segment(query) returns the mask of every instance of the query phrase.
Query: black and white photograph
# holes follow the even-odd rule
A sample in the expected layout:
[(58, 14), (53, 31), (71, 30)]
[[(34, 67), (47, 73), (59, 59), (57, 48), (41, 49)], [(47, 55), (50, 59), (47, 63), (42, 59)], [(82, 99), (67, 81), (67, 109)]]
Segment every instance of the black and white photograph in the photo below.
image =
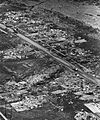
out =
[(100, 120), (100, 0), (0, 0), (0, 120)]

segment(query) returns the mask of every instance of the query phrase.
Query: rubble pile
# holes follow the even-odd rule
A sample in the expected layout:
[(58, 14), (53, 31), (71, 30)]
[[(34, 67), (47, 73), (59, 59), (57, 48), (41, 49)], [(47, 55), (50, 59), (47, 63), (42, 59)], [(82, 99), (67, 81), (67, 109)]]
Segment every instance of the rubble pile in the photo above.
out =
[[(68, 114), (73, 113), (73, 118), (70, 120), (94, 120), (98, 120), (96, 114), (91, 113), (89, 110), (85, 110), (87, 106), (92, 112), (92, 104), (88, 103), (93, 103), (97, 104), (97, 108), (100, 113), (100, 88), (91, 81), (88, 81), (84, 76), (88, 73), (94, 77), (99, 77), (99, 73), (97, 76), (94, 68), (98, 67), (99, 59), (99, 53), (95, 54), (94, 50), (84, 48), (83, 46), (87, 45), (90, 41), (88, 39), (81, 36), (75, 37), (75, 23), (73, 23), (66, 21), (66, 23), (62, 22), (63, 15), (59, 14), (55, 12), (37, 8), (38, 9), (19, 11), (8, 11), (1, 15), (0, 23), (1, 23), (11, 30), (13, 32), (4, 31), (7, 33), (6, 36), (12, 36), (9, 41), (16, 44), (8, 49), (0, 51), (0, 56), (1, 62), (2, 67), (0, 71), (3, 77), (0, 80), (5, 80), (5, 84), (0, 86), (0, 100), (6, 103), (3, 104), (10, 104), (12, 111), (16, 110), (19, 114), (25, 112), (30, 112), (33, 110), (42, 111), (46, 105), (51, 105), (48, 107), (49, 111), (43, 110), (42, 117), (46, 120), (44, 117), (51, 117), (50, 120), (53, 120), (52, 116), (48, 116), (48, 114), (54, 114), (58, 116), (54, 120), (58, 120), (59, 116), (55, 113), (60, 113), (64, 120), (68, 120)], [(37, 48), (33, 46), (19, 38), (16, 34), (22, 34), (26, 37), (40, 45), (49, 52), (49, 55)], [(73, 64), (74, 68), (67, 67), (58, 62), (48, 55), (53, 56), (64, 61)], [(83, 71), (81, 72), (85, 75), (83, 76), (80, 75), (78, 70)], [(84, 113), (81, 109), (85, 109)], [(3, 110), (5, 107), (3, 105)], [(66, 24), (66, 27), (63, 25)], [(3, 39), (0, 40), (3, 42)], [(0, 34), (2, 34), (2, 30)], [(2, 62), (4, 65), (3, 67)]]

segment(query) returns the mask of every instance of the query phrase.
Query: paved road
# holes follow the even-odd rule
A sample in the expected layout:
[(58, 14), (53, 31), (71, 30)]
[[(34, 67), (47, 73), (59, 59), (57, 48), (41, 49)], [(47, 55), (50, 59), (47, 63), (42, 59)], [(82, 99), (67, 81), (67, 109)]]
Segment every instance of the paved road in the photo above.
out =
[[(9, 31), (7, 32), (10, 32), (14, 34), (17, 34), (15, 35), (21, 38), (21, 39), (31, 44), (37, 48), (43, 51), (54, 59), (61, 64), (63, 64), (65, 67), (66, 65), (66, 67), (70, 72), (74, 72), (76, 69), (76, 67), (67, 61), (62, 60), (62, 59), (55, 56), (51, 53), (45, 48), (40, 45), (37, 43), (28, 38), (23, 35), (19, 33), (16, 33), (12, 30), (14, 29), (8, 28), (4, 25), (2, 24), (0, 24), (0, 28), (4, 30), (2, 31), (5, 31), (5, 29)], [(92, 75), (88, 74), (87, 73), (82, 71), (81, 69), (77, 68), (77, 70), (78, 74), (79, 74), (85, 78), (86, 79), (93, 82), (98, 85), (100, 85), (100, 80), (96, 78), (95, 79)]]

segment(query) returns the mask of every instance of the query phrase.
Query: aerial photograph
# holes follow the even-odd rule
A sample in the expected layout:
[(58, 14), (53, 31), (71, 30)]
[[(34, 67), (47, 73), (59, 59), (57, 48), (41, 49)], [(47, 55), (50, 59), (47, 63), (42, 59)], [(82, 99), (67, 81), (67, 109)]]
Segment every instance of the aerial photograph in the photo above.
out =
[(100, 0), (0, 0), (0, 120), (100, 120)]

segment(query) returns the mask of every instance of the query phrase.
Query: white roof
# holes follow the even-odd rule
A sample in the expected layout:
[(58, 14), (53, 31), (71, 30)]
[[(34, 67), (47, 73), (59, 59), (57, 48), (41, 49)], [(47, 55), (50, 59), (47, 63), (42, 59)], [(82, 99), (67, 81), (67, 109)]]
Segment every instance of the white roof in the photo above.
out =
[(88, 104), (83, 104), (88, 108), (94, 113), (100, 113), (100, 107), (99, 109), (100, 103), (86, 103)]

